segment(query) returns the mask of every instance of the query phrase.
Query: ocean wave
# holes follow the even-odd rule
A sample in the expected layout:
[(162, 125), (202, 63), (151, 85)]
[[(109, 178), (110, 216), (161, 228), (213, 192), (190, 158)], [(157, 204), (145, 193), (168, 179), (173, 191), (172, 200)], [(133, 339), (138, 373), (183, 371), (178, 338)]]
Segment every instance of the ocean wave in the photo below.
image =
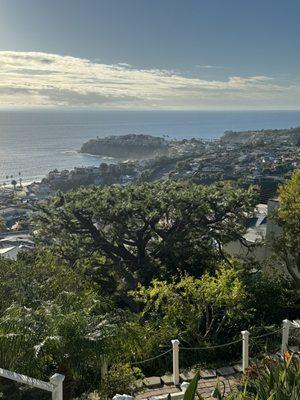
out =
[(106, 156), (96, 155), (88, 153), (79, 153), (78, 151), (78, 155), (79, 154), (86, 156), (95, 158), (105, 160), (116, 160), (118, 159), (114, 157)]
[(62, 153), (60, 154), (69, 154), (73, 155), (86, 156), (100, 159), (107, 160), (116, 160), (116, 158), (114, 157), (106, 156), (96, 155), (88, 153), (82, 153), (76, 150), (65, 150), (60, 152)]
[(78, 151), (76, 150), (65, 150), (60, 152), (62, 153), (60, 154), (78, 154)]

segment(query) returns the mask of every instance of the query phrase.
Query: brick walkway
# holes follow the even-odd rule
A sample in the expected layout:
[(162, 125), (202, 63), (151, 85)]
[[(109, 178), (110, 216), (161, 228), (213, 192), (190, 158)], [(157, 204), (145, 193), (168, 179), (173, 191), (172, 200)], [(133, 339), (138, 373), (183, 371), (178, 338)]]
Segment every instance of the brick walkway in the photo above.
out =
[[(200, 379), (198, 386), (198, 391), (204, 399), (211, 399), (211, 394), (214, 389), (217, 385), (218, 382), (224, 382), (225, 388), (225, 393), (228, 393), (232, 387), (234, 387), (238, 382), (241, 375), (239, 372), (233, 375), (229, 375), (225, 377), (221, 376), (205, 379)], [(138, 400), (148, 399), (151, 397), (165, 395), (173, 393), (176, 393), (180, 392), (180, 389), (172, 385), (168, 386), (166, 385), (161, 387), (155, 388), (148, 388), (137, 394), (135, 398)], [(221, 394), (223, 390), (223, 385), (224, 384), (220, 383)]]
[(239, 375), (236, 374), (236, 375), (224, 377), (220, 377), (212, 379), (205, 380), (201, 380), (198, 385), (198, 391), (204, 399), (211, 399), (211, 394), (219, 382), (219, 387), (222, 395), (223, 391), (223, 384), (220, 382), (224, 382), (225, 388), (225, 393), (223, 394), (228, 394), (233, 387), (238, 383), (239, 379)]

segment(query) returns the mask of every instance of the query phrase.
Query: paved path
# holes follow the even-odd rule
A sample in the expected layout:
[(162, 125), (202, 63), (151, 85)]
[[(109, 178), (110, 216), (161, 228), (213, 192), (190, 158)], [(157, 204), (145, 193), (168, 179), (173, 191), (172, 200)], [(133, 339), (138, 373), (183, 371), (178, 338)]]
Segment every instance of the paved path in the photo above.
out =
[[(211, 394), (215, 387), (217, 386), (218, 382), (224, 382), (224, 386), (222, 383), (219, 383), (221, 389), (223, 392), (223, 386), (225, 389), (225, 393), (228, 393), (232, 387), (234, 387), (238, 382), (241, 375), (240, 373), (236, 373), (232, 375), (213, 377), (215, 378), (200, 379), (198, 386), (198, 391), (204, 399), (211, 399)], [(172, 385), (165, 385), (160, 387), (154, 388), (148, 388), (137, 394), (135, 398), (138, 400), (148, 399), (149, 398), (155, 396), (167, 395), (168, 394), (180, 392), (180, 389)]]

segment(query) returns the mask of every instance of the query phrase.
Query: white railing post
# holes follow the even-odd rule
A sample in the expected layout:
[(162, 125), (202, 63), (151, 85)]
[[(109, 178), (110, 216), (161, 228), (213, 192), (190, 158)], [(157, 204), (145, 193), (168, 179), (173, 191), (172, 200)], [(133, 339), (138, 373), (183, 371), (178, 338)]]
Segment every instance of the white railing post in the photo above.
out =
[(241, 332), (242, 336), (242, 368), (244, 374), (249, 366), (249, 335), (250, 335), (249, 331), (246, 330)]
[(286, 320), (283, 320), (282, 331), (282, 338), (281, 353), (283, 357), (284, 353), (288, 351), (289, 332), (290, 326), (290, 322), (288, 319), (284, 319)]
[(185, 393), (189, 385), (189, 383), (185, 381), (183, 381), (180, 387), (182, 392)]
[(108, 366), (106, 357), (102, 357), (101, 370), (101, 380), (104, 380), (108, 372)]
[(50, 379), (50, 382), (53, 386), (52, 396), (52, 400), (63, 400), (63, 382), (65, 378), (65, 376), (60, 374), (55, 373)]
[(179, 340), (176, 339), (171, 341), (172, 342), (173, 354), (173, 382), (175, 386), (178, 385), (179, 385)]
[[(104, 355), (102, 358), (101, 369), (101, 384), (105, 384), (104, 383), (107, 376), (108, 370), (108, 366), (107, 359)], [(103, 400), (107, 400), (107, 396), (105, 395), (103, 395)]]

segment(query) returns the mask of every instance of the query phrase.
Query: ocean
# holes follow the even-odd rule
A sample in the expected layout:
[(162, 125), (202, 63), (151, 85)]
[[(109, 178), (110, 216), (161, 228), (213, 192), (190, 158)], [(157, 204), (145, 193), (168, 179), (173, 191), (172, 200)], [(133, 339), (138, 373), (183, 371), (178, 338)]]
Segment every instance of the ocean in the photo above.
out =
[(136, 111), (83, 111), (74, 110), (70, 111), (60, 110), (0, 110), (0, 183), (11, 181), (11, 176), (18, 177), (20, 172), (23, 181), (30, 181), (42, 179), (51, 169), (71, 169), (77, 166), (93, 166), (98, 165), (103, 161), (110, 162), (107, 158), (96, 157), (78, 153), (82, 143), (92, 138), (103, 137), (110, 135), (122, 135), (130, 133), (141, 134), (150, 134), (160, 136), (166, 135), (172, 138), (219, 138), (225, 130), (240, 130), (274, 128), (286, 128), (300, 126), (300, 111)]

